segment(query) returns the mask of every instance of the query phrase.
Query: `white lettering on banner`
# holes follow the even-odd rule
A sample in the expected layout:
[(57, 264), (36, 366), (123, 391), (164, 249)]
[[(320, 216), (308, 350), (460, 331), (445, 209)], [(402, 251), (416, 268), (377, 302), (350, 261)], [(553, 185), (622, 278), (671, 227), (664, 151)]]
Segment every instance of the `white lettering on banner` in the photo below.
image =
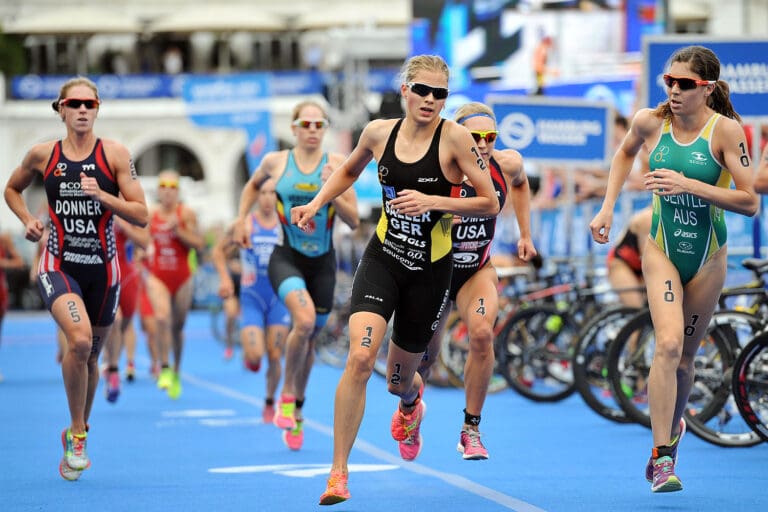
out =
[(602, 134), (602, 124), (597, 121), (590, 121), (543, 119), (536, 122), (536, 138), (540, 144), (566, 145), (575, 146), (586, 145), (589, 136), (598, 136)]
[(730, 63), (724, 64), (721, 68), (720, 79), (727, 82), (731, 93), (742, 94), (763, 94), (768, 93), (768, 66), (763, 62), (749, 62), (745, 63)]

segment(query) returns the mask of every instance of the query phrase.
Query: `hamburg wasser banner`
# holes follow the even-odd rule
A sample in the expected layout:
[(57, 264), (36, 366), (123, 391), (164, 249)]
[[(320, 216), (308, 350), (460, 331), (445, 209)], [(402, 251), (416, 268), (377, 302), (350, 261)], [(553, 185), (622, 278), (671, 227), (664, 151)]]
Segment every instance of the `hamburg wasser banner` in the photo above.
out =
[(594, 102), (586, 100), (489, 95), (486, 100), (495, 113), (499, 132), (496, 147), (500, 149), (514, 149), (520, 152), (526, 161), (546, 163), (565, 163), (569, 165), (592, 164), (607, 164), (611, 156), (612, 132), (613, 124), (612, 120), (613, 110), (612, 105), (604, 102)]

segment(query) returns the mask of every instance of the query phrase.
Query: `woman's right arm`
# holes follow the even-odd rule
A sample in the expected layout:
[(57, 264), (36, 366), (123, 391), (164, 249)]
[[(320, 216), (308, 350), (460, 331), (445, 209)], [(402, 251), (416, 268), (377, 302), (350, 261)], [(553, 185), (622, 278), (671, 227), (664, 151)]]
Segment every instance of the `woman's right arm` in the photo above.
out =
[(25, 202), (22, 194), (24, 190), (32, 184), (36, 174), (42, 174), (44, 166), (51, 151), (51, 143), (42, 143), (34, 146), (28, 151), (22, 162), (12, 173), (5, 187), (4, 197), (9, 207), (25, 226), (25, 239), (36, 242), (43, 236), (44, 224), (30, 212)]
[(636, 113), (632, 121), (631, 126), (616, 152), (611, 163), (605, 195), (601, 208), (589, 226), (594, 240), (600, 243), (608, 243), (615, 204), (626, 180), (631, 171), (636, 157), (650, 133), (657, 127), (659, 120), (650, 109), (642, 109)]

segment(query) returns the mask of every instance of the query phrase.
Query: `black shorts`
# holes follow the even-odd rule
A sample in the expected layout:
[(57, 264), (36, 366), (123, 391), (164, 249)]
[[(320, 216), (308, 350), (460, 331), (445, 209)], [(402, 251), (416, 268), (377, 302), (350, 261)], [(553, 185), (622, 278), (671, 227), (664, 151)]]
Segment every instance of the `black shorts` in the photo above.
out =
[(425, 350), (436, 328), (441, 314), (446, 307), (453, 263), (451, 253), (441, 259), (427, 265), (425, 269), (416, 271), (408, 269), (381, 250), (381, 244), (375, 234), (367, 247), (355, 274), (352, 293), (351, 312), (371, 312), (381, 316), (388, 322), (394, 312), (393, 342), (402, 349), (412, 353), (420, 353)]
[(114, 321), (119, 300), (120, 284), (109, 286), (106, 273), (94, 270), (87, 273), (82, 273), (77, 279), (61, 270), (39, 274), (37, 281), (41, 296), (49, 312), (57, 298), (66, 293), (74, 293), (80, 296), (83, 300), (90, 325), (102, 327), (111, 325)]
[(322, 317), (323, 323), (334, 306), (334, 290), (336, 278), (336, 258), (334, 249), (320, 257), (309, 257), (289, 247), (281, 246), (275, 246), (270, 258), (268, 268), (268, 275), (273, 288), (283, 302), (289, 292), (299, 289), (306, 289), (314, 303), (319, 322)]

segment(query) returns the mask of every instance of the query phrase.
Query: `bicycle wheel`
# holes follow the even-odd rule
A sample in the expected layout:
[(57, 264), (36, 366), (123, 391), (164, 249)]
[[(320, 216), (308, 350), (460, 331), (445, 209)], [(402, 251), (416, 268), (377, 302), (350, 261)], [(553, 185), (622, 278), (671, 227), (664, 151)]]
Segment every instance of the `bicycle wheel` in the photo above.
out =
[[(694, 357), (695, 376), (685, 413), (689, 430), (703, 439), (722, 446), (744, 446), (749, 440), (724, 428), (730, 421), (727, 405), (730, 392), (730, 384), (726, 385), (734, 361), (733, 330), (725, 330), (717, 321), (712, 321)], [(608, 350), (608, 375), (614, 393), (620, 405), (629, 418), (647, 427), (651, 426), (647, 396), (647, 382), (655, 346), (655, 336), (649, 312), (647, 310), (628, 321)]]
[[(757, 317), (742, 311), (725, 311), (715, 312), (708, 331), (714, 340), (722, 339), (731, 353), (728, 360), (718, 360), (718, 355), (714, 353), (707, 355), (697, 354), (696, 363), (697, 375), (692, 389), (686, 414), (689, 431), (708, 442), (723, 447), (748, 447), (760, 443), (761, 439), (739, 413), (737, 403), (733, 391), (733, 377), (735, 361), (741, 350), (761, 329), (762, 323)], [(702, 409), (695, 407), (706, 403), (710, 404)]]
[(574, 348), (573, 367), (573, 375), (576, 388), (586, 404), (600, 416), (619, 423), (628, 423), (632, 421), (626, 415), (617, 402), (613, 394), (607, 375), (606, 357), (609, 344), (615, 339), (619, 331), (628, 320), (640, 311), (638, 308), (619, 305), (608, 308), (588, 321), (577, 335), (577, 341)]
[[(440, 346), (440, 352), (438, 356), (438, 362), (445, 368), (447, 378), (452, 386), (464, 389), (464, 370), (469, 351), (469, 338), (467, 326), (457, 313), (449, 322), (444, 331)], [(488, 393), (495, 393), (507, 389), (507, 382), (495, 369), (488, 386)]]
[(733, 376), (732, 386), (736, 404), (742, 418), (762, 440), (768, 441), (768, 333), (764, 332), (755, 337), (741, 352), (736, 361)]
[(571, 361), (574, 341), (579, 328), (568, 314), (554, 306), (540, 305), (520, 310), (513, 314), (497, 338), (496, 350), (499, 358), (499, 369), (509, 385), (519, 393), (529, 399), (541, 402), (552, 402), (561, 400), (571, 395), (575, 390)]

